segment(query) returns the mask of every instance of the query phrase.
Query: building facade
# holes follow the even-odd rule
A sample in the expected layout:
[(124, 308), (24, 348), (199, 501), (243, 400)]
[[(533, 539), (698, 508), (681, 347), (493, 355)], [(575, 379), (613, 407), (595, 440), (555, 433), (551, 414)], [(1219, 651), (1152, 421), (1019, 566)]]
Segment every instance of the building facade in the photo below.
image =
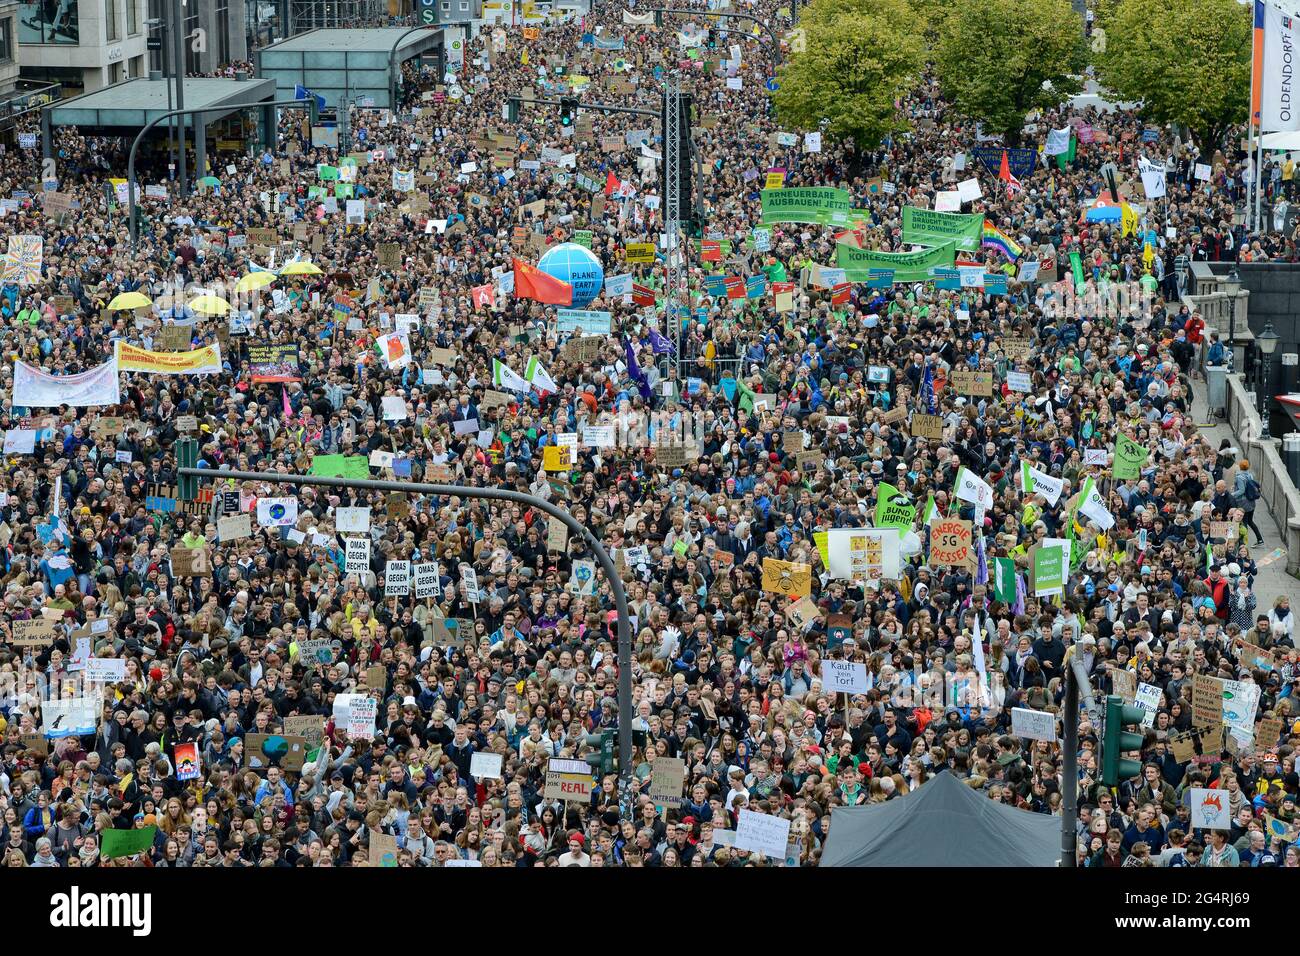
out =
[(0, 98), (4, 98), (14, 89), (19, 73), (17, 42), (17, 18), (19, 6), (18, 0), (0, 0)]
[[(172, 0), (18, 0), (15, 28), (19, 64), (23, 78), (61, 84), (66, 95), (99, 90), (127, 79), (148, 77), (150, 69), (169, 69)], [(186, 36), (185, 71), (190, 74), (214, 73), (223, 64), (247, 59), (245, 0), (187, 0), (180, 9)], [(163, 55), (148, 52), (147, 41), (151, 32), (145, 21), (156, 18), (165, 21)]]

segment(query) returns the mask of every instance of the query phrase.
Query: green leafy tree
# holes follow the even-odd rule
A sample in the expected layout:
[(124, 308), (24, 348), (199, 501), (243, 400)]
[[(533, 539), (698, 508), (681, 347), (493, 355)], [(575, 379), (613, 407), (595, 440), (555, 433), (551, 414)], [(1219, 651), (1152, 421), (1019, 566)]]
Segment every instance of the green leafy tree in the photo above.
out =
[(1095, 55), (1099, 79), (1117, 98), (1142, 102), (1144, 116), (1158, 123), (1176, 123), (1188, 129), (1203, 148), (1215, 148), (1233, 123), (1245, 123), (1248, 111), (1252, 25), (1251, 8), (1230, 0), (1117, 0), (1105, 10), (1105, 19), (1099, 21), (1106, 33), (1105, 49)]
[(1032, 110), (1053, 107), (1082, 89), (1080, 77), (1087, 63), (1082, 21), (1068, 0), (956, 0), (939, 32), (933, 55), (942, 90), (959, 113), (983, 123), (989, 132), (1004, 133), (1010, 142), (1018, 141), (1025, 115)]
[(903, 0), (815, 0), (801, 11), (793, 40), (791, 57), (778, 71), (779, 90), (772, 95), (780, 121), (805, 129), (815, 129), (825, 120), (827, 134), (835, 139), (851, 141), (861, 150), (875, 148), (886, 135), (908, 129), (905, 116), (895, 108), (895, 100), (913, 90), (920, 80), (924, 67), (925, 47), (917, 17)]

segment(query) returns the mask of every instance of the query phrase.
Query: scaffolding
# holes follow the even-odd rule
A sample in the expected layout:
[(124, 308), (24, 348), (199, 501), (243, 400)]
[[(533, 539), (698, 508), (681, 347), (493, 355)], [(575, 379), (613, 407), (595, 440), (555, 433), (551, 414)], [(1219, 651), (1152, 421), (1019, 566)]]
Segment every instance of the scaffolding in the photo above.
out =
[(294, 36), (313, 29), (335, 29), (368, 27), (386, 25), (390, 18), (388, 0), (288, 0), (288, 25), (287, 36)]

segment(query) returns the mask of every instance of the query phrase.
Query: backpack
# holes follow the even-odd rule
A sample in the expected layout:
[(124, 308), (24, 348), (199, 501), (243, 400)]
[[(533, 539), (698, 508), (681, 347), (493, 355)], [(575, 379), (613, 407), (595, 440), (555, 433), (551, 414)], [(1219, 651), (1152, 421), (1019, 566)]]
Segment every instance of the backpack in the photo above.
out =
[(1251, 477), (1247, 477), (1243, 493), (1244, 496), (1247, 501), (1257, 501), (1261, 496), (1261, 492), (1258, 483)]

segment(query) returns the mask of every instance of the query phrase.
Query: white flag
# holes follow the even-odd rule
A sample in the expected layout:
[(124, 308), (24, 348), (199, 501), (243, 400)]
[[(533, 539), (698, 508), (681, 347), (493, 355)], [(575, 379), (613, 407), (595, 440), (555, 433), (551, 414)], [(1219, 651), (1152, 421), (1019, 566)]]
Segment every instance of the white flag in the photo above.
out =
[(1262, 7), (1263, 17), (1263, 61), (1259, 81), (1262, 85), (1260, 96), (1261, 109), (1260, 120), (1262, 133), (1300, 130), (1300, 111), (1297, 107), (1293, 82), (1296, 41), (1294, 16), (1269, 3), (1257, 3), (1255, 5), (1255, 19), (1258, 26)]
[(1145, 193), (1147, 199), (1163, 198), (1166, 194), (1166, 184), (1165, 169), (1163, 164), (1149, 161), (1144, 158), (1139, 158), (1139, 168)]
[(1114, 526), (1114, 518), (1105, 506), (1104, 501), (1092, 478), (1088, 478), (1086, 482), (1080, 505), (1078, 510), (1089, 518), (1100, 527), (1103, 532)]
[(1021, 479), (1023, 491), (1027, 494), (1033, 493), (1042, 495), (1052, 507), (1056, 505), (1063, 491), (1064, 483), (1062, 479), (1058, 479), (1022, 460), (1021, 467)]
[(954, 491), (955, 495), (960, 499), (976, 505), (986, 510), (992, 509), (994, 501), (994, 492), (992, 487), (977, 475), (962, 466), (959, 470)]
[(1072, 131), (1072, 127), (1068, 126), (1059, 130), (1050, 130), (1043, 151), (1046, 157), (1068, 153)]

